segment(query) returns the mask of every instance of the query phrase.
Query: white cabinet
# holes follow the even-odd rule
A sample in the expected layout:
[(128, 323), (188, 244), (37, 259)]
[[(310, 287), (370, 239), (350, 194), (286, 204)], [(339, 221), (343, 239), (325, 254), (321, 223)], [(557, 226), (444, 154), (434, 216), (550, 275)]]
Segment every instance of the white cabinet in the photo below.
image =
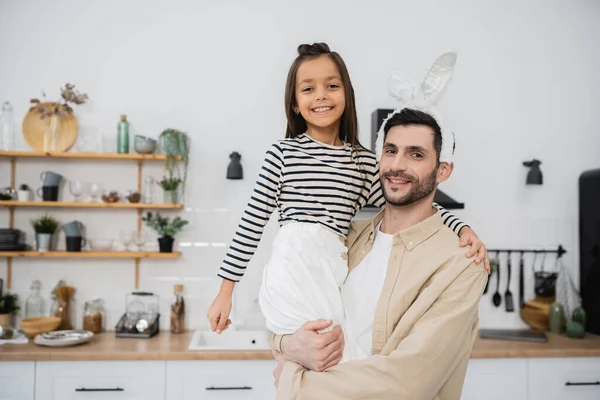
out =
[(167, 362), (167, 391), (166, 400), (259, 400), (274, 399), (276, 392), (272, 372), (276, 365), (275, 361), (254, 361), (237, 360), (233, 361), (177, 361)]
[(469, 362), (462, 393), (461, 400), (527, 400), (527, 359), (472, 359)]
[(0, 362), (0, 400), (34, 400), (35, 362), (30, 362), (8, 361), (6, 362)]
[(70, 400), (93, 399), (146, 400), (165, 400), (165, 361), (97, 361), (93, 362), (36, 362), (35, 400)]
[(529, 395), (528, 400), (557, 400), (561, 399), (578, 400), (596, 400), (600, 399), (600, 358), (551, 358), (547, 359), (529, 359)]

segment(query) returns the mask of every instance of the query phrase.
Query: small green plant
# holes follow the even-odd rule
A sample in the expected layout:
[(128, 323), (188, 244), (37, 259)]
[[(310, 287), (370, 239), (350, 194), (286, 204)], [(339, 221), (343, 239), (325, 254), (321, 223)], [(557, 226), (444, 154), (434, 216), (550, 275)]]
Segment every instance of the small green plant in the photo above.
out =
[(182, 182), (181, 178), (176, 178), (172, 176), (170, 177), (163, 177), (163, 179), (162, 180), (158, 182), (158, 185), (162, 187), (164, 191), (172, 191), (177, 190), (177, 189)]
[(19, 190), (24, 191), (30, 190), (29, 186), (26, 184), (21, 184), (19, 188)]
[(53, 234), (58, 228), (60, 224), (57, 220), (50, 216), (46, 215), (38, 219), (31, 221), (32, 226), (36, 234)]
[(165, 165), (165, 169), (166, 175), (172, 178), (176, 177), (180, 179), (180, 184), (182, 184), (182, 194), (185, 195), (185, 185), (186, 183), (189, 160), (190, 138), (186, 133), (176, 129), (169, 128), (164, 130), (159, 136), (159, 142), (166, 156)]
[(5, 294), (0, 293), (0, 314), (11, 314), (16, 315), (20, 308), (18, 300), (18, 295), (9, 293)]
[(161, 216), (158, 212), (154, 215), (149, 211), (142, 219), (146, 224), (149, 227), (153, 229), (162, 237), (173, 237), (183, 229), (183, 227), (189, 223), (187, 220), (185, 220), (178, 216), (171, 221), (169, 217), (165, 217)]

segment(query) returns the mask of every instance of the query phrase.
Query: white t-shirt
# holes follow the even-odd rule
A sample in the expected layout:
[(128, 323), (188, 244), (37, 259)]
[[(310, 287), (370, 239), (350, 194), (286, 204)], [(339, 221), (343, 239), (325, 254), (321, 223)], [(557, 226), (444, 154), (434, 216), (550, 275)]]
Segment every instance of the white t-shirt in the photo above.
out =
[(342, 295), (345, 303), (347, 323), (358, 344), (368, 356), (372, 356), (372, 330), (375, 313), (387, 271), (387, 267), (393, 244), (393, 235), (386, 234), (380, 231), (380, 224), (375, 231), (375, 238), (373, 248), (364, 258), (349, 274), (342, 288)]

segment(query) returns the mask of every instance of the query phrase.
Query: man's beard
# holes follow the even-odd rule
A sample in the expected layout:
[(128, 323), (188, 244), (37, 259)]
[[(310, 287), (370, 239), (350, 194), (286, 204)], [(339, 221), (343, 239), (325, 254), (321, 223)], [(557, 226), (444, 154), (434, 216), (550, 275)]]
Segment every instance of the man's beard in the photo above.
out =
[[(436, 180), (437, 172), (439, 167), (436, 167), (432, 172), (424, 178), (422, 182), (414, 176), (408, 174), (402, 173), (387, 172), (380, 176), (380, 183), (384, 197), (387, 203), (393, 206), (406, 206), (416, 202), (426, 197), (436, 190), (437, 183)], [(394, 199), (386, 190), (385, 182), (388, 177), (400, 178), (410, 181), (411, 188), (409, 192), (405, 195), (403, 197)]]

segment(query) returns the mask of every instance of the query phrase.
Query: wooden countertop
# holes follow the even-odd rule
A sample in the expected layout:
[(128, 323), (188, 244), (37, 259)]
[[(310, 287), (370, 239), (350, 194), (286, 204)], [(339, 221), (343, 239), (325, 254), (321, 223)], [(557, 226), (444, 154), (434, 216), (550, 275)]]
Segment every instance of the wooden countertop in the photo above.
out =
[[(151, 339), (116, 338), (113, 332), (107, 332), (95, 336), (91, 343), (65, 348), (54, 348), (39, 346), (30, 342), (26, 344), (8, 344), (0, 345), (0, 361), (87, 361), (110, 360), (267, 360), (272, 359), (271, 351), (190, 351), (186, 349), (193, 333), (189, 332), (179, 335), (173, 335), (167, 332), (163, 332)], [(583, 339), (570, 339), (564, 336), (548, 334), (548, 343), (535, 343), (482, 339), (477, 339), (471, 357), (475, 359), (498, 358), (537, 358), (560, 357), (600, 357), (600, 336), (589, 334)]]

